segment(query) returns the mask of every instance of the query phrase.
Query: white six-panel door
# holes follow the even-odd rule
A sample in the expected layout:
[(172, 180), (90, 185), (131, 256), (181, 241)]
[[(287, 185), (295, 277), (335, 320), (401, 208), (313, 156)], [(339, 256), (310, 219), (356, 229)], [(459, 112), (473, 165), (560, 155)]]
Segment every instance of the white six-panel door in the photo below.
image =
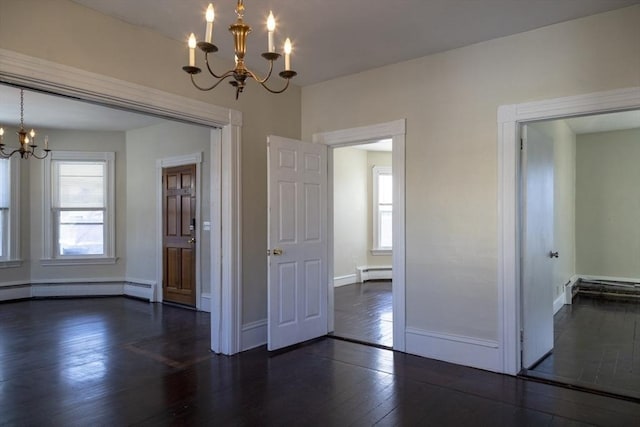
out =
[(316, 144), (273, 136), (268, 136), (268, 349), (275, 350), (327, 334), (327, 296), (328, 290), (327, 261), (327, 147), (322, 144)]
[(522, 367), (528, 369), (552, 350), (554, 337), (553, 326), (553, 291), (552, 276), (553, 260), (550, 256), (553, 250), (554, 238), (553, 232), (554, 222), (554, 178), (553, 141), (532, 126), (524, 126), (523, 131), (523, 192), (522, 293), (522, 326), (523, 330), (522, 353)]

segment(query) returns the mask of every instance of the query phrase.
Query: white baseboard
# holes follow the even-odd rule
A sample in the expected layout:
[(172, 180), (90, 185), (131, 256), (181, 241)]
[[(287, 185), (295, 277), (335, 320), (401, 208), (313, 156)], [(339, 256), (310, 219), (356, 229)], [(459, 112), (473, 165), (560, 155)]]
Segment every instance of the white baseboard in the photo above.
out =
[(368, 280), (392, 279), (392, 266), (361, 266), (357, 268), (356, 278), (358, 282), (362, 283)]
[(579, 279), (586, 281), (607, 281), (616, 282), (633, 283), (640, 284), (640, 278), (617, 277), (611, 276), (606, 276), (584, 275), (578, 275)]
[(415, 328), (406, 328), (406, 352), (412, 354), (461, 365), (473, 367), (496, 372), (500, 372), (502, 368), (501, 363), (501, 352), (498, 341), (487, 340), (422, 330)]
[(341, 276), (334, 277), (333, 281), (334, 287), (337, 287), (344, 286), (352, 284), (357, 283), (357, 278), (356, 273), (352, 274)]
[(566, 297), (566, 292), (562, 292), (554, 301), (553, 306), (553, 311), (554, 315), (564, 306)]
[(73, 296), (112, 296), (124, 294), (124, 284), (120, 281), (108, 283), (102, 282), (52, 283), (32, 283), (31, 288), (31, 297), (50, 297)]
[(154, 284), (136, 282), (130, 281), (126, 281), (124, 284), (123, 291), (124, 295), (147, 300), (152, 302), (154, 290)]
[(202, 293), (200, 297), (200, 310), (206, 312), (211, 312), (211, 295), (208, 293)]
[(31, 298), (31, 285), (28, 283), (24, 283), (12, 282), (12, 284), (8, 284), (6, 283), (0, 286), (0, 301), (5, 301), (23, 299)]
[(261, 320), (245, 324), (242, 326), (241, 339), (241, 352), (267, 344), (267, 333), (268, 319), (263, 319)]

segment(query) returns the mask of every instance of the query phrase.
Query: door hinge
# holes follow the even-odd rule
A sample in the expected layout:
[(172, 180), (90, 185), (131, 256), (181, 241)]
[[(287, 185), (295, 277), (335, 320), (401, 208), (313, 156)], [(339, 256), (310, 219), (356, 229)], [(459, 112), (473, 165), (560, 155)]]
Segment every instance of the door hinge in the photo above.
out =
[(520, 333), (520, 343), (522, 344), (524, 340), (524, 332), (521, 328)]
[(523, 150), (523, 140), (521, 137), (520, 144), (520, 150)]

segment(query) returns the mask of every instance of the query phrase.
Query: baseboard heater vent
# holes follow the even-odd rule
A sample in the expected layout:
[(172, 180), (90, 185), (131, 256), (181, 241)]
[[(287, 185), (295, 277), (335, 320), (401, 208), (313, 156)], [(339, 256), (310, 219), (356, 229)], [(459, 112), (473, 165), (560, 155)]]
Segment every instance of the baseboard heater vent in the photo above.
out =
[(640, 299), (640, 284), (636, 283), (613, 281), (598, 280), (580, 279), (576, 286), (574, 286), (574, 291), (578, 294), (606, 297), (621, 299)]
[(361, 283), (370, 280), (392, 280), (392, 266), (362, 266), (357, 268), (357, 281)]

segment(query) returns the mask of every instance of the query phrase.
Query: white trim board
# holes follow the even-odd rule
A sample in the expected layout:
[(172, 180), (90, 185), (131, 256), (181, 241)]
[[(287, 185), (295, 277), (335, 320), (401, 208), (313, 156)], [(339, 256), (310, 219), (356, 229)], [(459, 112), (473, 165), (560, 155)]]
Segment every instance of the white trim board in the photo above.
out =
[(357, 283), (357, 277), (355, 273), (353, 274), (345, 275), (341, 276), (337, 276), (333, 278), (333, 286), (335, 287), (339, 287)]
[[(405, 147), (406, 119), (401, 119), (390, 122), (314, 134), (312, 142), (325, 144), (329, 146), (328, 155), (328, 217), (327, 226), (329, 231), (327, 241), (329, 250), (328, 259), (328, 278), (333, 277), (334, 242), (333, 233), (333, 148), (355, 145), (381, 139), (392, 138), (392, 169), (394, 202), (393, 207), (393, 251), (392, 256), (394, 288), (393, 293), (393, 349), (399, 351), (405, 351), (406, 328), (405, 309), (405, 236)], [(327, 307), (329, 314), (328, 331), (334, 331), (334, 288), (329, 282), (328, 302)]]
[(241, 173), (240, 152), (242, 121), (241, 112), (106, 76), (0, 48), (0, 82), (44, 91), (143, 113), (150, 113), (165, 117), (222, 129), (220, 140), (211, 139), (212, 170), (210, 188), (210, 200), (212, 216), (211, 257), (211, 348), (215, 353), (232, 354), (240, 351), (240, 330), (242, 274), (241, 267)]
[(268, 326), (268, 319), (263, 319), (258, 321), (248, 323), (242, 326), (241, 344), (241, 351), (245, 351), (254, 348), (267, 344)]
[(357, 268), (356, 278), (358, 282), (364, 283), (366, 281), (370, 280), (393, 279), (393, 271), (392, 266), (361, 266)]
[(412, 354), (467, 366), (493, 371), (499, 370), (501, 357), (499, 345), (497, 341), (479, 339), (449, 334), (438, 333), (407, 327), (406, 352)]
[(497, 111), (498, 131), (498, 202), (497, 206), (498, 220), (498, 331), (501, 356), (497, 371), (515, 375), (521, 370), (520, 351), (520, 304), (519, 217), (518, 211), (519, 147), (520, 129), (521, 125), (528, 122), (549, 119), (557, 119), (566, 117), (640, 108), (640, 87), (629, 88), (527, 103), (500, 106)]

